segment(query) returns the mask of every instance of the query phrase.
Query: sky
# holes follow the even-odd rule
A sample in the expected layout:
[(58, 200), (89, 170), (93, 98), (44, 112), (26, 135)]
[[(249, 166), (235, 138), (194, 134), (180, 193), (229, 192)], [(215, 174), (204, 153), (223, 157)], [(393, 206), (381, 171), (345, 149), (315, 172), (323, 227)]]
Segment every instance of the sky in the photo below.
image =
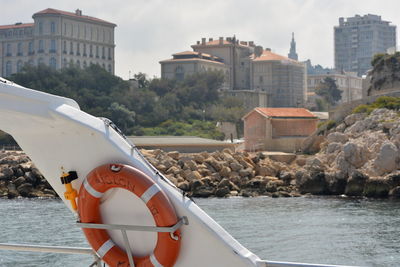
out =
[(115, 33), (115, 63), (116, 75), (128, 80), (134, 73), (142, 72), (151, 77), (160, 77), (160, 66), (159, 61), (171, 58), (173, 53), (190, 50), (190, 46), (203, 37), (209, 38), (230, 37), (234, 35), (241, 41), (254, 41), (256, 45), (260, 45), (266, 48), (271, 48), (273, 52), (287, 56), (289, 51), (292, 31), (294, 32), (299, 60), (305, 60), (310, 59), (313, 65), (319, 64), (325, 67), (333, 67), (334, 61), (333, 44), (333, 27), (338, 24), (339, 17), (350, 17), (356, 15), (374, 14), (382, 16), (383, 20), (390, 21), (395, 25), (400, 26), (400, 0), (237, 0), (111, 0), (107, 1), (101, 0), (0, 0), (2, 11), (0, 18), (0, 25), (13, 24), (17, 22), (29, 23), (33, 21), (32, 14), (47, 8), (53, 8), (73, 12), (78, 8), (82, 10), (83, 14), (103, 19), (116, 24)]

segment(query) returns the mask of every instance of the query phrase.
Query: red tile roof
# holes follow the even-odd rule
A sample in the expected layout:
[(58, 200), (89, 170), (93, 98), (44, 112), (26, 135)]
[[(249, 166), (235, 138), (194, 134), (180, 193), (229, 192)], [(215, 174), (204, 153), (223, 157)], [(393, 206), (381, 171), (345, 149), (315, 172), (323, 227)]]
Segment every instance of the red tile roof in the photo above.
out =
[(254, 54), (250, 57), (254, 60), (252, 61), (278, 61), (283, 60), (295, 62), (298, 62), (294, 60), (278, 54), (272, 53), (271, 51), (267, 50), (263, 50), (263, 52), (259, 57), (255, 57), (255, 54)]
[(23, 28), (28, 27), (32, 27), (35, 25), (32, 23), (24, 23), (20, 24), (6, 25), (1, 25), (0, 28), (0, 30), (5, 29), (12, 29)]
[(106, 23), (111, 25), (116, 26), (116, 24), (100, 19), (94, 17), (83, 15), (77, 15), (76, 13), (58, 10), (57, 9), (47, 8), (47, 9), (37, 12), (32, 16), (35, 17), (36, 15), (45, 14), (53, 14), (64, 15), (73, 17), (78, 18), (80, 18), (96, 22)]
[(303, 118), (305, 117), (312, 118), (316, 118), (316, 116), (306, 109), (302, 108), (255, 108), (254, 110), (267, 117), (299, 117)]
[[(192, 55), (197, 55), (201, 54), (202, 56), (209, 57), (215, 57), (211, 55), (206, 53), (202, 53), (194, 51), (183, 51), (185, 52), (180, 52), (173, 54), (173, 56), (177, 56)], [(217, 58), (216, 56), (215, 58)]]
[(218, 61), (206, 59), (200, 58), (186, 58), (182, 59), (169, 59), (160, 61), (159, 63), (177, 62), (186, 62), (199, 61), (213, 63), (221, 65), (226, 65), (223, 63)]

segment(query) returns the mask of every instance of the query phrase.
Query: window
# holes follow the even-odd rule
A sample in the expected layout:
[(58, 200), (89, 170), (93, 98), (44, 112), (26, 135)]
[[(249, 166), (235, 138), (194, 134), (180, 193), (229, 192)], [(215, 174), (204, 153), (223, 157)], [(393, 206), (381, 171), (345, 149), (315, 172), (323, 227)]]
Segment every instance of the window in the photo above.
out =
[(22, 47), (22, 43), (18, 43), (17, 46), (17, 56), (22, 56), (23, 54)]
[(90, 50), (89, 48), (90, 55), (88, 56), (93, 57), (93, 52), (92, 54), (93, 47), (94, 46), (90, 45)]
[(79, 60), (77, 60), (77, 67), (80, 68), (81, 66), (81, 64)]
[(112, 59), (111, 52), (111, 48), (108, 48), (108, 59), (111, 60)]
[(35, 54), (34, 53), (33, 42), (29, 42), (28, 47), (28, 51), (29, 55)]
[(99, 58), (99, 48), (100, 47), (96, 46), (96, 58)]
[(105, 47), (102, 47), (102, 59), (105, 59)]
[(79, 57), (80, 53), (80, 45), (81, 44), (77, 43), (77, 47), (76, 52), (77, 50), (76, 55), (78, 55)]
[(178, 80), (183, 80), (184, 78), (184, 70), (182, 66), (178, 66), (177, 68), (176, 66), (175, 73), (175, 78)]
[(56, 69), (57, 65), (56, 59), (53, 57), (52, 57), (49, 62), (49, 66), (54, 69)]
[(67, 64), (67, 59), (64, 58), (63, 61), (63, 67), (66, 68), (68, 63)]
[(7, 44), (6, 49), (6, 56), (12, 56), (11, 49), (11, 44)]
[(22, 70), (23, 64), (21, 60), (20, 59), (17, 63), (17, 72), (20, 72)]
[(43, 40), (39, 40), (39, 48), (38, 52), (41, 53), (45, 52), (44, 51), (44, 41)]
[(110, 63), (108, 66), (108, 72), (112, 73), (112, 68)]
[(67, 45), (65, 39), (63, 42), (63, 53), (66, 54), (67, 52)]
[(39, 34), (43, 34), (43, 23), (41, 22), (40, 21), (38, 25), (39, 29)]
[(56, 40), (51, 40), (50, 53), (55, 53), (56, 51)]
[(12, 71), (12, 65), (11, 61), (8, 61), (6, 64), (6, 71), (5, 76), (7, 77), (11, 75)]
[(87, 44), (83, 44), (83, 56), (86, 57), (87, 55), (86, 50), (87, 52), (86, 45)]
[(70, 42), (70, 55), (73, 55), (73, 42)]
[(87, 66), (87, 62), (85, 60), (83, 63), (83, 68), (86, 68)]
[(50, 27), (52, 35), (53, 34), (56, 32), (55, 22), (51, 22)]

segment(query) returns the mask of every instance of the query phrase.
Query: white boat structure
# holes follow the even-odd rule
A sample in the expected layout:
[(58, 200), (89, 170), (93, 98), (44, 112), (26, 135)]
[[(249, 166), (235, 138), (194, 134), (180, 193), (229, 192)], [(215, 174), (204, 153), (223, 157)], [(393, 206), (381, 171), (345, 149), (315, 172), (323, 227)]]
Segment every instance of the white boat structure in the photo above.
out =
[(92, 248), (65, 248), (45, 246), (33, 246), (6, 244), (0, 244), (0, 249), (93, 254), (98, 258), (97, 264), (104, 260), (109, 266), (201, 267), (208, 266), (229, 267), (268, 266), (334, 266), (302, 263), (274, 262), (262, 260), (244, 247), (144, 159), (140, 152), (122, 134), (109, 120), (98, 118), (81, 111), (77, 103), (73, 100), (25, 88), (0, 78), (0, 128), (13, 136), (25, 153), (29, 156), (70, 210), (76, 214), (79, 221), (77, 225), (83, 229)]

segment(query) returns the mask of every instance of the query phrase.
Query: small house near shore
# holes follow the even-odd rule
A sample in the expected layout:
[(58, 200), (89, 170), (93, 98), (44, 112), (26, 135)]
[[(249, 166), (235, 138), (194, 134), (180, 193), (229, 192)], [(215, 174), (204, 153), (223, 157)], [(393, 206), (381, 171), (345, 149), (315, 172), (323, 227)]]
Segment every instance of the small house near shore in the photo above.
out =
[(271, 151), (294, 152), (299, 150), (304, 139), (313, 133), (317, 129), (318, 117), (316, 116), (306, 109), (302, 108), (255, 108), (243, 117), (244, 127), (245, 151)]

